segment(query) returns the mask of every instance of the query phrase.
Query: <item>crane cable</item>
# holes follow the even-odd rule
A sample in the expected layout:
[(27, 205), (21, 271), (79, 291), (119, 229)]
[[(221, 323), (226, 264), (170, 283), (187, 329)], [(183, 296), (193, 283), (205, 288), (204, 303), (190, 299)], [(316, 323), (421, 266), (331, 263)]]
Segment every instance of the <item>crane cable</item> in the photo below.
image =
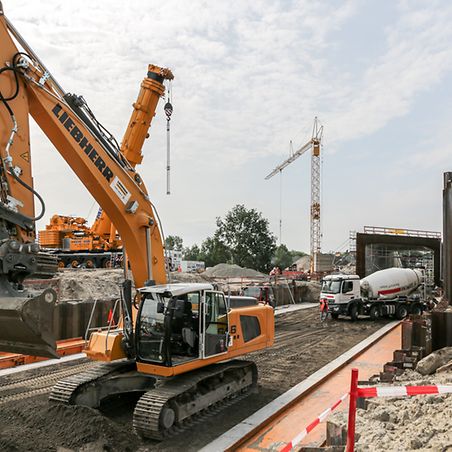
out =
[(172, 96), (171, 81), (169, 81), (168, 84), (167, 97), (167, 101), (164, 106), (164, 111), (166, 115), (167, 123), (167, 167), (166, 166), (167, 174), (167, 195), (171, 194), (170, 193), (170, 124), (171, 116), (173, 112), (173, 107), (171, 102)]

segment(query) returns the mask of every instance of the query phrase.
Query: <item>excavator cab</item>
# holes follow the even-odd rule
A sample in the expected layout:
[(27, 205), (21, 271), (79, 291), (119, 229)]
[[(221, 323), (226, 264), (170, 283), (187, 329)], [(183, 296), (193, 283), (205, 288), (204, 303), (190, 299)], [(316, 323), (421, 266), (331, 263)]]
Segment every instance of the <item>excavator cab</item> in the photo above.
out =
[(138, 315), (136, 329), (136, 348), (139, 361), (147, 363), (152, 363), (170, 367), (192, 360), (206, 358), (227, 352), (228, 322), (228, 313), (225, 299), (223, 293), (214, 291), (210, 284), (169, 284), (147, 287), (140, 290), (143, 298)]

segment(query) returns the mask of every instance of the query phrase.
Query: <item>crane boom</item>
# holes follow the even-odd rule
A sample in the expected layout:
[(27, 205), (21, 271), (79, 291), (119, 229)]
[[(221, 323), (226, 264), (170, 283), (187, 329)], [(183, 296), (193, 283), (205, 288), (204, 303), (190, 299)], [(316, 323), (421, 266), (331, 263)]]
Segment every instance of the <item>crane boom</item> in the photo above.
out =
[(269, 179), (280, 172), (299, 157), (302, 155), (312, 147), (312, 140), (308, 142), (299, 149), (292, 154), (294, 155), (292, 155), (282, 163), (275, 168), (272, 172), (265, 177), (265, 181)]

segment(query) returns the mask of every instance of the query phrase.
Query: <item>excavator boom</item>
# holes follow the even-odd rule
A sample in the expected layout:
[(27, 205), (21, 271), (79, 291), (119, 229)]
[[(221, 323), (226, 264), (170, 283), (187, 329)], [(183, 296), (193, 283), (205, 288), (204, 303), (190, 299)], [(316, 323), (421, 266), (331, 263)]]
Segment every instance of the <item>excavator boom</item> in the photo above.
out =
[[(0, 131), (0, 350), (44, 356), (55, 355), (56, 344), (52, 335), (53, 311), (56, 296), (43, 295), (33, 298), (23, 289), (23, 279), (47, 272), (47, 278), (56, 271), (56, 259), (40, 252), (35, 240), (35, 221), (44, 215), (44, 203), (33, 187), (28, 119), (30, 114), (114, 224), (123, 239), (136, 287), (142, 287), (146, 281), (166, 283), (166, 274), (162, 241), (155, 212), (142, 179), (117, 146), (111, 136), (103, 130), (82, 97), (66, 93), (4, 15), (0, 3)], [(152, 66), (150, 84), (158, 85), (158, 94), (153, 98), (156, 102), (164, 90), (162, 82), (171, 75), (169, 70)], [(36, 195), (42, 204), (40, 216), (35, 216), (33, 200)]]

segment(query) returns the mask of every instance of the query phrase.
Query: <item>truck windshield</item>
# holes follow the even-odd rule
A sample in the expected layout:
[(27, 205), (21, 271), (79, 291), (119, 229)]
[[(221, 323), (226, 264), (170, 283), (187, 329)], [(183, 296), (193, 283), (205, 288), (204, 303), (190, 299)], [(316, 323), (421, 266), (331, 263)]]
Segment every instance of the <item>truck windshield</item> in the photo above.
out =
[(339, 280), (324, 280), (322, 284), (322, 288), (320, 292), (325, 293), (335, 294), (340, 293), (341, 285), (341, 281)]

